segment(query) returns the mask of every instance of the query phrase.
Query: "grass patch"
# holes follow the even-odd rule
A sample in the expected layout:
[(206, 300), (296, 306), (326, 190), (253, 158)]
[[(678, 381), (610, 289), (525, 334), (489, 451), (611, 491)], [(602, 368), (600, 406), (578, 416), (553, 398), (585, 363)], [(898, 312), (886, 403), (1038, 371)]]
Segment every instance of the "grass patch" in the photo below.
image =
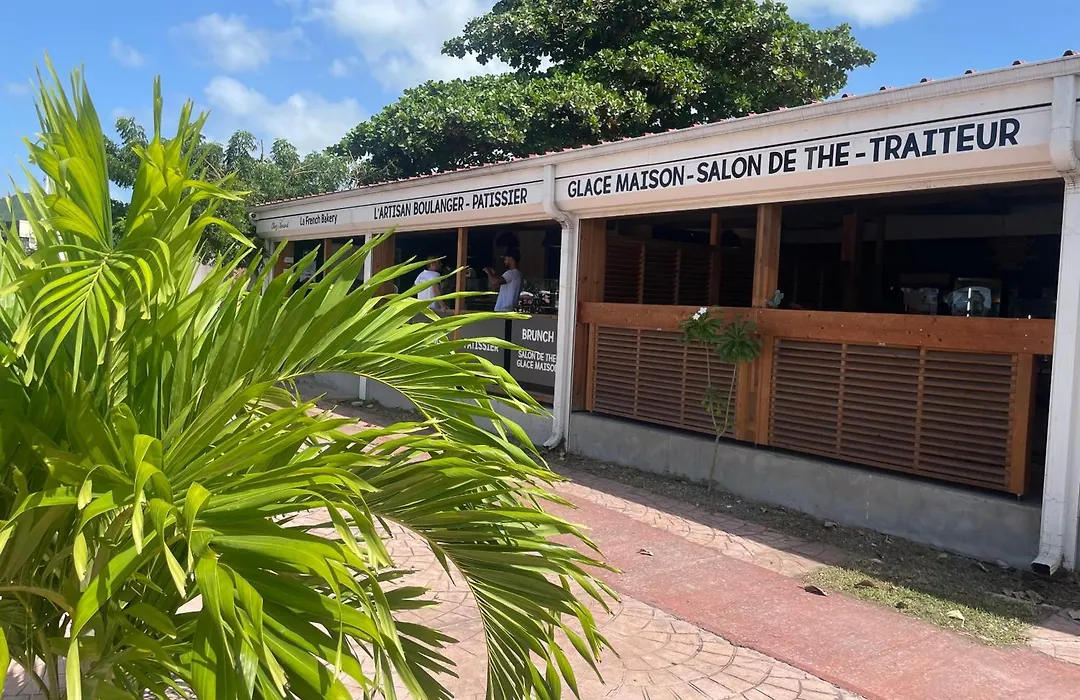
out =
[[(623, 483), (697, 507), (755, 523), (807, 541), (826, 543), (850, 555), (845, 567), (824, 567), (810, 574), (808, 581), (826, 590), (840, 592), (894, 608), (925, 621), (958, 631), (993, 646), (1023, 642), (1028, 627), (1058, 609), (1080, 609), (1080, 578), (1075, 573), (1049, 578), (991, 563), (985, 563), (865, 529), (844, 527), (786, 508), (749, 501), (719, 490), (708, 491), (702, 484), (566, 455), (549, 459), (553, 470), (572, 476), (575, 469)], [(964, 616), (963, 621), (947, 616), (954, 609)], [(859, 587), (865, 581), (873, 582), (873, 587)]]
[[(808, 574), (807, 580), (825, 590), (844, 593), (864, 600), (900, 610), (906, 614), (936, 625), (954, 630), (975, 638), (988, 645), (1008, 645), (1026, 642), (1028, 627), (1040, 617), (1037, 607), (1030, 603), (990, 598), (973, 605), (957, 602), (949, 597), (931, 594), (919, 589), (897, 584), (888, 579), (871, 576), (863, 571), (838, 567), (824, 567)], [(963, 590), (958, 598), (968, 598)]]

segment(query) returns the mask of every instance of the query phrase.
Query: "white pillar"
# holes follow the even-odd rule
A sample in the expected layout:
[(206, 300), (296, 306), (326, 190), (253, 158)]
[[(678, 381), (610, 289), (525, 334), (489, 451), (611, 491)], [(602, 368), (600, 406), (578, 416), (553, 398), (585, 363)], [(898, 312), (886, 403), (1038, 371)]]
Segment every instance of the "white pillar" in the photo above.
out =
[(1066, 186), (1059, 273), (1055, 334), (1042, 512), (1040, 552), (1034, 566), (1038, 572), (1051, 573), (1060, 565), (1075, 570), (1080, 519), (1080, 403), (1080, 182), (1071, 182)]
[(1080, 387), (1080, 167), (1075, 148), (1078, 86), (1076, 75), (1055, 78), (1050, 145), (1051, 159), (1065, 180), (1064, 200), (1049, 414), (1039, 553), (1031, 568), (1038, 572), (1051, 575), (1060, 567), (1075, 569), (1077, 561), (1078, 527), (1080, 523)]
[[(363, 282), (369, 281), (373, 274), (373, 253), (369, 252), (364, 261), (364, 265), (362, 274)], [(367, 377), (358, 377), (359, 388), (358, 393), (358, 399), (364, 401), (368, 400), (369, 396), (369, 385)], [(374, 234), (369, 233), (364, 236), (365, 244), (370, 243)]]
[(561, 225), (560, 270), (556, 350), (556, 372), (552, 414), (553, 418), (551, 436), (542, 444), (550, 450), (568, 437), (572, 403), (575, 331), (577, 320), (577, 291), (579, 251), (579, 219), (560, 208), (557, 202), (555, 165), (546, 165), (544, 171), (544, 188), (543, 205), (545, 212)]
[(577, 320), (577, 295), (579, 232), (579, 221), (575, 216), (563, 222), (561, 233), (559, 296), (558, 304), (555, 388), (553, 402), (553, 424), (551, 437), (545, 443), (545, 447), (552, 448), (568, 438), (572, 405), (575, 335)]
[[(274, 241), (265, 238), (262, 242), (263, 250), (264, 254), (263, 259), (264, 265), (268, 262), (274, 251), (275, 246)], [(263, 287), (264, 293), (271, 280), (274, 278), (274, 270), (271, 269), (264, 280)]]

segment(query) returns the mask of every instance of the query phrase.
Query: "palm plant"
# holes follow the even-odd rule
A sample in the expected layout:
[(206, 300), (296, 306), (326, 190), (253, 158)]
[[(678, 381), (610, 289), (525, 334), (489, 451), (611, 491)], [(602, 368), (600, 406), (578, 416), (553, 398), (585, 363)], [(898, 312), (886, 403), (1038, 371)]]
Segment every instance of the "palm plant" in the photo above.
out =
[[(197, 147), (203, 119), (184, 106), (175, 135), (162, 136), (160, 87), (155, 84), (153, 136), (138, 152), (139, 162), (122, 234), (114, 241), (103, 133), (82, 77), (74, 73), (69, 94), (53, 72), (38, 95), (41, 136), (29, 145), (30, 159), (47, 178), (21, 198), (38, 247), (30, 256), (11, 232), (5, 232), (0, 265), (0, 664), (12, 659), (28, 671), (48, 698), (348, 698), (347, 681), (368, 696), (394, 697), (394, 677), (416, 698), (448, 698), (439, 676), (452, 670), (441, 650), (451, 640), (431, 628), (396, 620), (399, 612), (430, 604), (423, 591), (397, 585), (400, 576), (383, 543), (392, 522), (420, 536), (444, 565), (455, 567), (479, 605), (488, 651), (488, 698), (558, 698), (563, 685), (576, 689), (567, 651), (593, 664), (606, 643), (580, 595), (604, 602), (612, 593), (588, 574), (596, 559), (552, 538), (564, 534), (588, 544), (578, 528), (541, 510), (555, 476), (542, 465), (519, 427), (495, 412), (489, 391), (522, 412), (539, 409), (502, 368), (466, 352), (454, 332), (483, 314), (409, 323), (427, 305), (411, 291), (380, 298), (379, 285), (424, 265), (423, 260), (383, 271), (355, 286), (371, 246), (342, 248), (318, 279), (298, 283), (309, 257), (270, 280), (274, 260), (240, 271), (244, 249), (219, 262), (204, 282), (193, 284), (199, 233), (212, 224), (231, 230), (213, 215), (220, 205), (240, 198), (227, 181), (203, 182)], [(343, 420), (319, 411), (295, 393), (295, 379), (324, 371), (367, 376), (399, 390), (418, 406), (421, 422), (346, 434)], [(312, 511), (324, 515), (314, 526), (293, 521)], [(477, 427), (480, 418), (495, 424), (494, 432)]]

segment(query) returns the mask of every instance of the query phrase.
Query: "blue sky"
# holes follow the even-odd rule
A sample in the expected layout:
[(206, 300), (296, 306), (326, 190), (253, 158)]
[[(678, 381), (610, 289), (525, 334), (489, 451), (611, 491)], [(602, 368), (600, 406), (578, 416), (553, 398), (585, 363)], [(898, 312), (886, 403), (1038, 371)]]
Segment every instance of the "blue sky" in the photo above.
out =
[[(221, 141), (238, 128), (249, 129), (268, 142), (277, 135), (289, 138), (304, 152), (338, 141), (347, 129), (395, 98), (403, 88), (429, 78), (451, 78), (499, 68), (439, 55), (440, 42), (456, 33), (468, 19), (489, 9), (493, 0), (195, 0), (161, 3), (154, 12), (146, 2), (55, 0), (45, 6), (30, 2), (4, 2), (0, 12), (5, 48), (0, 73), (0, 174), (13, 174), (22, 183), (23, 137), (37, 130), (29, 82), (47, 50), (61, 73), (81, 64), (86, 67), (95, 103), (105, 123), (125, 114), (148, 123), (153, 75), (162, 75), (167, 116), (188, 98), (213, 113), (206, 132)], [(878, 54), (876, 65), (853, 73), (847, 92), (859, 93), (962, 73), (967, 68), (980, 70), (1060, 56), (1066, 48), (1080, 49), (1080, 1), (1068, 0), (790, 0), (792, 14), (819, 27), (847, 20), (863, 44)]]

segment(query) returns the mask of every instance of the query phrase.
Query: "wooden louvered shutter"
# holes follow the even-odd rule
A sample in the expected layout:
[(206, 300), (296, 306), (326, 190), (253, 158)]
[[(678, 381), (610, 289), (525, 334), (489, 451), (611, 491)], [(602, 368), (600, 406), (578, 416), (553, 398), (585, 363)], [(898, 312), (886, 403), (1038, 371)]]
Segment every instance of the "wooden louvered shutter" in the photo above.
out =
[[(699, 347), (688, 347), (682, 344), (679, 332), (599, 327), (596, 336), (596, 355), (593, 411), (662, 425), (712, 433), (713, 421), (703, 406), (708, 385), (704, 350)], [(712, 360), (709, 370), (714, 389), (727, 392), (735, 367)], [(734, 396), (729, 410), (734, 411)]]
[(650, 245), (645, 245), (645, 253), (642, 300), (645, 305), (675, 305), (677, 296), (679, 256), (677, 249), (673, 247)]
[(721, 251), (719, 306), (728, 307), (751, 307), (753, 284), (754, 260), (754, 251), (750, 249), (732, 249)]
[(687, 306), (705, 306), (709, 304), (709, 289), (713, 259), (711, 249), (706, 247), (684, 247), (679, 250), (680, 255), (676, 304)]
[(645, 242), (621, 239), (611, 236), (607, 240), (604, 301), (611, 303), (640, 303), (665, 306), (676, 305), (707, 306), (712, 263), (710, 249), (706, 246), (667, 243), (658, 241)]
[(619, 240), (609, 236), (606, 246), (606, 267), (604, 275), (604, 301), (612, 303), (641, 303), (641, 295), (644, 258), (644, 244), (640, 242)]
[(1018, 377), (1016, 356), (949, 352), (933, 350), (778, 339), (773, 364), (770, 421), (770, 445), (956, 482), (1002, 490), (1010, 489), (1011, 417)]

